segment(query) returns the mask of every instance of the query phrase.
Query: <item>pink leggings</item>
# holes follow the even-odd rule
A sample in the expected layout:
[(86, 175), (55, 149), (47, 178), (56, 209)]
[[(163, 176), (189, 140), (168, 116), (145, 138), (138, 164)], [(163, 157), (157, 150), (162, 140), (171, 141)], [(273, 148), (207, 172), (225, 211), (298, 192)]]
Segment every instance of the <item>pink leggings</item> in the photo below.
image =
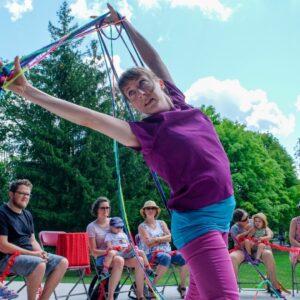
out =
[(239, 300), (239, 295), (237, 285), (232, 263), (227, 249), (228, 233), (223, 233), (219, 231), (211, 231), (192, 241), (183, 247), (180, 251), (187, 263), (190, 273), (190, 281), (188, 291), (185, 300)]

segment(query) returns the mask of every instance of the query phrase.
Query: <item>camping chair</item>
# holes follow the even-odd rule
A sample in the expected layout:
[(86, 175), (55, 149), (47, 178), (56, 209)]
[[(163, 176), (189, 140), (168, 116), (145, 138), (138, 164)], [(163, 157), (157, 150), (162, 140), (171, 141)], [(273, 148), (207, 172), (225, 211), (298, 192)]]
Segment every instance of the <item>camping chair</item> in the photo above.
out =
[(294, 262), (296, 263), (291, 263), (291, 269), (292, 273), (291, 271), (292, 277), (292, 295), (294, 298), (295, 294), (295, 289), (298, 294), (299, 290), (300, 282), (297, 278), (296, 268), (299, 263), (299, 261)]
[[(162, 294), (164, 294), (164, 292), (167, 286), (175, 286), (170, 281), (173, 277), (177, 287), (179, 286), (179, 283), (176, 274), (176, 266), (172, 264), (171, 264), (166, 274), (166, 278), (162, 283), (162, 285), (160, 285), (161, 289), (159, 292)], [(136, 234), (135, 237), (135, 242), (138, 247), (139, 247), (141, 240), (140, 242), (140, 238), (139, 234)]]
[[(14, 260), (19, 254), (15, 253), (11, 255), (10, 256), (8, 259), (7, 264), (4, 269), (3, 272), (0, 272), (0, 282), (4, 284), (4, 287), (6, 287), (10, 285), (15, 279), (19, 277), (23, 279), (24, 283), (17, 291), (18, 294), (26, 285), (26, 279), (24, 276), (11, 272), (11, 268)], [(6, 279), (6, 283), (5, 281)]]
[[(243, 290), (251, 289), (251, 290), (256, 287), (260, 284), (262, 280), (261, 279), (251, 264), (251, 263), (244, 260), (240, 265), (238, 271), (237, 282), (240, 293)], [(251, 276), (253, 272), (253, 279), (250, 280), (250, 279), (242, 281), (239, 276), (241, 272), (249, 274), (250, 272)], [(262, 266), (260, 265), (264, 266), (264, 264), (262, 262), (258, 265)], [(260, 289), (263, 290), (267, 290), (264, 288)]]
[[(131, 268), (124, 266), (123, 271), (123, 275), (117, 287), (115, 292), (114, 299), (117, 299), (119, 294), (122, 293), (128, 293), (128, 297), (131, 299), (136, 299), (136, 297), (131, 295), (132, 294), (130, 293), (135, 294), (135, 282), (132, 276)], [(96, 274), (92, 280), (92, 281), (89, 288), (89, 292), (88, 292), (90, 297), (92, 296), (92, 292), (94, 288), (98, 285), (99, 287), (99, 284), (98, 279), (103, 267), (96, 266), (96, 261), (94, 256), (90, 259), (92, 260), (92, 264), (94, 267)], [(108, 291), (106, 286), (105, 289), (104, 297), (106, 300)], [(130, 287), (128, 291), (128, 289), (124, 289), (124, 287), (129, 285)]]
[[(7, 279), (3, 282), (5, 287), (7, 287), (14, 281), (18, 278), (21, 278), (24, 282), (24, 284), (15, 292), (20, 293), (26, 286), (26, 278), (22, 276), (17, 274), (12, 273), (8, 275)], [(2, 275), (1, 271), (0, 273), (0, 277)]]
[[(88, 249), (87, 241), (85, 246), (80, 243), (68, 243), (68, 246), (66, 250), (67, 255), (61, 255), (66, 257), (69, 261), (69, 265), (67, 269), (68, 270), (76, 271), (78, 275), (78, 279), (70, 290), (67, 295), (61, 295), (57, 296), (54, 290), (54, 295), (56, 300), (59, 298), (64, 298), (69, 299), (70, 296), (85, 295), (88, 297), (88, 291), (84, 279), (85, 273), (90, 267)], [(60, 247), (59, 241), (59, 237), (60, 235), (64, 236), (68, 233), (61, 231), (41, 231), (39, 234), (39, 240), (43, 249), (46, 246), (55, 247), (57, 254), (61, 254), (57, 252)], [(82, 283), (84, 288), (85, 293), (72, 293), (75, 289), (79, 283)], [(77, 259), (78, 263), (72, 264), (74, 256)], [(88, 257), (88, 261), (83, 262), (81, 261), (87, 257)], [(86, 254), (82, 252), (82, 249), (85, 249)]]

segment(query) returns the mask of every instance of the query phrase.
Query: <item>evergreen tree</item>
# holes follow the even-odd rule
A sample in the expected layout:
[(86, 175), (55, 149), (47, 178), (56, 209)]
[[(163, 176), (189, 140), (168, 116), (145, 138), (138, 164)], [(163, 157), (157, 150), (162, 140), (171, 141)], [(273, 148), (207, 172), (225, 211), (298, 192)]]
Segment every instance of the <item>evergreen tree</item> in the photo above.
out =
[[(34, 186), (32, 198), (30, 202), (30, 208), (34, 215), (37, 230), (43, 228), (60, 229), (73, 231), (78, 230), (84, 230), (87, 223), (90, 219), (89, 208), (97, 196), (115, 194), (115, 186), (112, 144), (111, 140), (89, 129), (75, 125), (54, 115), (39, 107), (12, 95), (3, 106), (6, 119), (6, 135), (7, 147), (11, 152), (16, 150), (19, 158), (11, 163), (15, 178), (27, 178), (31, 180)], [(105, 76), (94, 59), (88, 62), (86, 58), (80, 51), (80, 41), (62, 46), (55, 51), (32, 71), (28, 76), (34, 85), (48, 93), (86, 107), (104, 112), (110, 112), (109, 95), (105, 83)], [(74, 21), (67, 4), (64, 1), (58, 13), (59, 28), (49, 22), (49, 30), (53, 40), (57, 40), (78, 26), (70, 24)]]

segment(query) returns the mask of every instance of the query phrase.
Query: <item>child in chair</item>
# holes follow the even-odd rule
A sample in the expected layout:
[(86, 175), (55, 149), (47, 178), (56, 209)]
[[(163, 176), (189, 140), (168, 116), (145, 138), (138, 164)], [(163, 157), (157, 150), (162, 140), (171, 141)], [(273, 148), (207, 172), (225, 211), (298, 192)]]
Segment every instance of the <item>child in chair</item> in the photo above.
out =
[[(125, 259), (131, 258), (135, 256), (134, 251), (130, 246), (129, 241), (127, 235), (123, 231), (124, 224), (121, 218), (117, 217), (110, 218), (110, 232), (106, 234), (104, 242), (106, 243), (107, 247), (107, 252), (106, 256), (104, 260), (104, 266), (102, 271), (98, 277), (102, 280), (110, 276), (109, 268), (112, 262), (114, 256), (117, 255), (121, 256)], [(144, 266), (146, 270), (147, 275), (151, 277), (156, 277), (157, 275), (151, 267), (148, 260), (146, 255), (143, 251), (136, 248), (137, 254), (142, 257), (144, 262)]]
[(244, 242), (244, 246), (248, 254), (251, 256), (252, 253), (256, 253), (255, 258), (252, 262), (253, 264), (257, 265), (260, 263), (260, 259), (263, 251), (267, 247), (264, 241), (269, 241), (272, 237), (271, 233), (267, 230), (268, 223), (267, 221), (267, 217), (262, 213), (256, 213), (252, 218), (253, 223), (253, 227), (249, 232), (247, 236), (247, 237), (256, 239), (256, 241), (249, 240), (245, 240)]

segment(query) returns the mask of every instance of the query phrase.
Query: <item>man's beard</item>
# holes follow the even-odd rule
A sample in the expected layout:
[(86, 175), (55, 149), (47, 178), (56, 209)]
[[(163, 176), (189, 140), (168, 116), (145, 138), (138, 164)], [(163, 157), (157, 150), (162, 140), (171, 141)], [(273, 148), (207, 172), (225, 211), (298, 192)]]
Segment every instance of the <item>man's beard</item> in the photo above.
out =
[(13, 197), (12, 200), (13, 205), (19, 209), (23, 209), (26, 208), (27, 204), (24, 206), (20, 204), (16, 201), (15, 197)]

